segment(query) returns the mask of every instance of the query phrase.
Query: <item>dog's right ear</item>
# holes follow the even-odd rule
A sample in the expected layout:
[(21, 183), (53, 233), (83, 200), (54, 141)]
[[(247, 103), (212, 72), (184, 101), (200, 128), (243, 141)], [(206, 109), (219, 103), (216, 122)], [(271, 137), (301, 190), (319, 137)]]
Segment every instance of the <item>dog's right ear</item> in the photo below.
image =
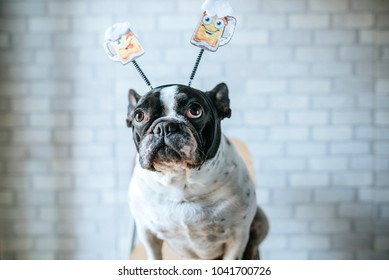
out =
[(128, 112), (126, 121), (128, 127), (132, 127), (132, 113), (136, 106), (136, 105), (141, 97), (135, 90), (131, 89), (130, 88), (128, 95)]

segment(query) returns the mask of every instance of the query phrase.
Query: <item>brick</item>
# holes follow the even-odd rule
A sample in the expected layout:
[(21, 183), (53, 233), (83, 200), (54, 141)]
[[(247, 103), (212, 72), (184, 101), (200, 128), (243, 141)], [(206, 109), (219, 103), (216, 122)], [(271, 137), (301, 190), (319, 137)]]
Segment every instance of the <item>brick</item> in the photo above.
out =
[(286, 158), (281, 159), (277, 158), (270, 158), (264, 162), (264, 169), (267, 171), (300, 171), (305, 169), (306, 168), (306, 164), (304, 160), (303, 159), (295, 158), (290, 158), (286, 159)]
[(348, 13), (344, 14), (333, 15), (333, 24), (335, 27), (352, 28), (365, 28), (372, 27), (374, 23), (374, 19), (373, 14), (369, 13), (356, 13), (354, 14)]
[(376, 212), (377, 212), (377, 207), (369, 203), (361, 204), (363, 203), (355, 203), (353, 204), (344, 204), (340, 205), (339, 210), (339, 215), (340, 217), (351, 218), (370, 218), (374, 217)]
[(374, 123), (378, 125), (389, 125), (389, 112), (387, 111), (375, 111), (374, 114)]
[(51, 251), (55, 251), (59, 250), (64, 251), (71, 251), (75, 250), (76, 246), (76, 244), (74, 238), (68, 237), (58, 237), (52, 238), (44, 237), (40, 237), (35, 239), (34, 246), (35, 250)]
[(33, 32), (57, 32), (66, 31), (70, 29), (70, 24), (69, 20), (65, 18), (51, 17), (52, 18), (46, 17), (33, 17), (29, 19), (29, 29)]
[(111, 1), (104, 0), (106, 1), (98, 1), (93, 3), (93, 5), (88, 5), (87, 10), (88, 8), (88, 14), (103, 16), (108, 14), (111, 15), (125, 15), (127, 14), (129, 10), (133, 9), (135, 4), (127, 1), (115, 1), (115, 6), (114, 4), (113, 6)]
[[(78, 58), (79, 54), (71, 50), (53, 50), (49, 49), (51, 50), (41, 50), (43, 51), (38, 50), (35, 55), (37, 62), (37, 64), (49, 65), (53, 65), (62, 64), (60, 65), (69, 64), (75, 64), (78, 62)], [(93, 53), (90, 54), (93, 55)]]
[(286, 154), (292, 156), (312, 156), (325, 155), (327, 149), (325, 144), (319, 143), (305, 142), (301, 142), (295, 143), (291, 142), (286, 144)]
[(298, 63), (283, 63), (279, 62), (281, 63), (272, 63), (268, 65), (268, 71), (271, 76), (278, 77), (299, 77), (306, 76), (308, 73), (309, 68), (308, 64)]
[(13, 17), (15, 18), (8, 17), (4, 17), (0, 19), (0, 31), (4, 31), (8, 32), (17, 33), (24, 32), (25, 34), (25, 30), (27, 29), (27, 20), (21, 17)]
[(354, 11), (374, 11), (378, 12), (389, 11), (389, 5), (387, 1), (383, 0), (372, 0), (368, 1), (360, 0), (352, 0), (351, 3), (351, 10)]
[(373, 177), (371, 173), (369, 172), (345, 172), (334, 175), (333, 176), (333, 184), (339, 187), (371, 187), (373, 182)]
[(271, 187), (278, 188), (282, 188), (286, 187), (287, 183), (286, 177), (284, 173), (272, 172), (266, 172), (260, 176), (257, 181), (258, 187), (263, 188), (261, 187), (267, 188)]
[(293, 111), (289, 112), (288, 117), (288, 122), (293, 125), (321, 125), (328, 124), (329, 120), (329, 116), (328, 112), (316, 110), (317, 111)]
[(64, 95), (69, 96), (72, 92), (72, 87), (70, 82), (62, 82), (58, 81), (54, 82), (48, 82), (36, 81), (31, 84), (31, 89), (28, 93), (33, 95), (52, 96)]
[(46, 235), (46, 236), (54, 234), (53, 225), (46, 222), (39, 222), (35, 221), (34, 223), (24, 223), (26, 222), (21, 223), (19, 222), (14, 224), (14, 230), (16, 235), (26, 235), (36, 237), (34, 236), (39, 236)]
[(305, 45), (310, 44), (312, 40), (312, 36), (310, 31), (306, 30), (281, 30), (279, 31), (277, 30), (271, 33), (271, 42), (272, 42), (277, 45), (290, 46)]
[(79, 158), (100, 158), (111, 157), (112, 155), (112, 149), (111, 145), (97, 144), (88, 144), (90, 145), (84, 144), (80, 145), (73, 147), (72, 147), (71, 151), (73, 156)]
[(285, 123), (285, 115), (283, 112), (277, 111), (270, 111), (254, 112), (248, 111), (250, 112), (244, 112), (243, 115), (243, 119), (246, 123), (248, 125), (280, 125)]
[(258, 93), (262, 92), (269, 93), (279, 93), (286, 92), (287, 88), (287, 84), (285, 80), (275, 79), (262, 80), (260, 79), (257, 79), (253, 80), (248, 80), (246, 83), (246, 92), (251, 93)]
[(70, 125), (70, 116), (67, 114), (37, 114), (35, 115), (31, 115), (30, 118), (30, 123), (32, 127), (66, 127)]
[(375, 88), (376, 93), (389, 93), (389, 79), (377, 79), (376, 81)]
[(263, 7), (262, 7), (265, 12), (291, 12), (304, 11), (305, 9), (305, 1), (301, 0), (291, 0), (286, 2), (282, 0), (274, 0), (270, 1), (267, 1), (263, 2)]
[(274, 47), (270, 49), (271, 48), (260, 46), (256, 46), (252, 48), (252, 52), (251, 57), (252, 57), (254, 61), (288, 61), (292, 58), (293, 54), (291, 49), (290, 48), (282, 47)]
[(385, 14), (378, 14), (376, 18), (377, 23), (377, 27), (380, 28), (388, 28), (389, 26), (389, 22), (388, 15), (387, 13)]
[(348, 260), (355, 259), (355, 257), (353, 253), (351, 252), (346, 252), (342, 250), (333, 250), (329, 251), (323, 250), (325, 251), (311, 251), (310, 254), (310, 259), (319, 260)]
[(250, 150), (257, 156), (261, 157), (274, 156), (281, 156), (283, 152), (283, 146), (282, 144), (272, 143), (260, 142), (256, 142), (254, 143), (249, 145)]
[(382, 143), (375, 143), (374, 146), (374, 153), (377, 155), (389, 155), (389, 143), (385, 142), (380, 142)]
[(48, 3), (48, 11), (50, 15), (62, 15), (77, 16), (86, 15), (88, 11), (87, 3), (83, 2), (76, 1), (73, 1), (69, 2), (52, 2)]
[(2, 238), (2, 248), (6, 251), (28, 251), (32, 250), (33, 246), (33, 240), (30, 238), (12, 236), (14, 237)]
[(289, 20), (289, 24), (291, 28), (313, 29), (324, 28), (325, 28), (329, 27), (330, 23), (330, 19), (329, 15), (317, 14), (294, 14), (290, 16)]
[(291, 237), (290, 240), (290, 247), (293, 249), (328, 249), (330, 246), (330, 241), (329, 237), (322, 236), (306, 235), (299, 235), (301, 236)]
[(320, 219), (334, 218), (336, 213), (334, 207), (329, 205), (297, 205), (296, 208), (296, 217), (300, 219), (311, 219), (315, 220)]
[(292, 215), (293, 210), (292, 206), (286, 206), (281, 204), (277, 204), (277, 202), (271, 206), (266, 206), (266, 208), (264, 210), (268, 216), (269, 219), (271, 220), (281, 218), (285, 219), (288, 218), (290, 219)]
[(313, 107), (319, 109), (348, 109), (355, 108), (355, 104), (356, 104), (354, 96), (334, 96), (330, 95), (332, 96), (316, 96), (312, 97), (313, 103)]
[(32, 186), (37, 189), (48, 189), (53, 190), (58, 189), (71, 188), (72, 186), (72, 179), (70, 176), (60, 175), (37, 175), (32, 178)]
[(33, 2), (35, 3), (20, 1), (4, 1), (4, 3), (2, 3), (2, 7), (3, 11), (6, 11), (7, 16), (24, 16), (39, 15), (43, 15), (45, 12), (45, 3), (39, 2)]
[(279, 95), (271, 97), (270, 102), (270, 106), (271, 108), (280, 109), (297, 109), (308, 108), (309, 104), (309, 97), (307, 96), (296, 96), (282, 95)]
[(296, 56), (297, 60), (302, 61), (316, 61), (314, 62), (323, 61), (333, 61), (336, 59), (336, 55), (337, 51), (335, 47), (299, 47), (296, 52)]
[(41, 129), (25, 129), (21, 130), (14, 130), (13, 133), (12, 138), (15, 143), (30, 143), (28, 144), (35, 143), (49, 143), (51, 140), (51, 136), (50, 131), (45, 130)]
[(171, 30), (178, 31), (187, 30), (193, 28), (193, 23), (197, 23), (198, 22), (198, 18), (193, 16), (183, 15), (162, 15), (157, 18), (157, 25), (159, 30)]
[(318, 171), (343, 171), (347, 170), (347, 158), (343, 157), (330, 157), (320, 158), (318, 157), (314, 158), (314, 157), (309, 159), (309, 166), (311, 170)]
[(313, 139), (316, 140), (322, 141), (343, 140), (350, 140), (352, 137), (352, 130), (350, 127), (346, 126), (329, 126), (325, 127), (317, 127), (313, 128)]
[(10, 43), (8, 42), (10, 42), (9, 37), (7, 34), (0, 34), (0, 48), (6, 48), (8, 47)]
[(327, 93), (331, 91), (331, 81), (328, 79), (323, 79), (312, 78), (308, 79), (295, 79), (291, 80), (290, 84), (291, 90), (292, 92), (307, 93)]
[[(257, 28), (264, 29), (262, 28), (271, 29), (282, 29), (286, 27), (286, 17), (284, 14), (274, 13), (262, 13), (260, 14), (257, 13), (253, 14), (246, 14), (245, 19), (245, 25), (250, 28)], [(258, 4), (258, 1), (253, 2)]]
[(357, 35), (356, 31), (352, 30), (330, 29), (332, 30), (315, 30), (314, 33), (314, 40), (315, 44), (320, 45), (338, 45), (355, 43), (356, 41)]
[(75, 127), (82, 127), (80, 128), (89, 127), (111, 127), (112, 125), (112, 117), (110, 114), (104, 113), (106, 114), (100, 113), (98, 115), (94, 114), (90, 114), (85, 113), (81, 114), (74, 114), (73, 117), (73, 123)]
[(289, 260), (303, 260), (308, 259), (308, 257), (309, 255), (307, 250), (294, 250), (288, 249), (290, 250), (272, 250), (269, 254), (269, 259)]
[(104, 175), (83, 176), (77, 176), (77, 178), (75, 178), (74, 184), (76, 188), (81, 189), (100, 189), (98, 188), (106, 189), (113, 188), (115, 185), (115, 181), (114, 176), (106, 174), (102, 174)]
[(331, 247), (335, 249), (352, 250), (362, 250), (364, 249), (369, 250), (371, 246), (371, 239), (370, 237), (365, 235), (349, 234), (345, 234), (341, 235), (337, 235), (332, 238)]
[(389, 190), (376, 190), (375, 193), (375, 202), (378, 203), (388, 203), (389, 201)]
[(56, 160), (50, 163), (50, 168), (52, 173), (55, 174), (82, 174), (89, 173), (91, 170), (91, 163), (87, 160), (71, 159), (56, 159)]
[(380, 45), (385, 45), (389, 44), (389, 31), (371, 30), (364, 30), (360, 31), (360, 39), (361, 43), (367, 44)]
[(354, 125), (369, 124), (372, 122), (372, 118), (370, 113), (371, 112), (362, 110), (358, 111), (347, 111), (345, 110), (341, 112), (333, 112), (331, 118), (333, 123), (339, 125)]
[(329, 178), (328, 174), (306, 173), (295, 173), (290, 175), (290, 183), (291, 187), (302, 188), (307, 188), (305, 187), (314, 188), (318, 188), (325, 187), (329, 186), (330, 182), (330, 178)]
[(284, 235), (289, 234), (306, 234), (308, 231), (308, 222), (294, 219), (284, 219), (280, 218), (282, 219), (273, 220), (272, 223), (272, 228), (271, 230), (274, 235), (280, 234)]
[(334, 85), (333, 83), (334, 88), (333, 92), (338, 93), (347, 93), (351, 94), (360, 93), (373, 92), (374, 90), (374, 83), (372, 79), (368, 78), (361, 78), (361, 77), (357, 79), (355, 78), (335, 78), (334, 81)]
[(13, 205), (14, 203), (14, 194), (12, 192), (6, 191), (1, 191), (0, 194), (0, 204), (1, 206), (8, 205)]
[(356, 191), (352, 189), (341, 189), (343, 190), (337, 189), (323, 189), (318, 190), (314, 190), (313, 196), (313, 200), (314, 202), (325, 203), (336, 203), (353, 202), (356, 198)]
[(278, 203), (286, 204), (286, 205), (290, 204), (294, 204), (305, 203), (309, 202), (311, 197), (311, 194), (309, 190), (273, 190), (272, 193), (272, 200), (277, 202)]
[(92, 130), (90, 129), (78, 129), (80, 128), (74, 129), (59, 129), (59, 128), (54, 130), (53, 135), (53, 139), (55, 143), (91, 143), (94, 138), (94, 134)]
[(269, 135), (270, 140), (277, 141), (302, 141), (307, 140), (309, 136), (309, 132), (308, 128), (304, 127), (292, 127), (286, 126), (288, 127), (275, 127), (271, 128), (270, 133), (270, 137)]
[(233, 43), (238, 46), (245, 46), (252, 45), (256, 46), (260, 45), (264, 45), (268, 44), (269, 40), (269, 35), (267, 31), (259, 30), (261, 31), (253, 30), (242, 30), (242, 31), (238, 33), (233, 37), (235, 37)]
[(379, 57), (379, 52), (378, 48), (370, 46), (342, 46), (340, 50), (340, 58), (346, 60), (355, 60), (359, 61), (364, 60), (373, 61), (378, 59)]
[(334, 12), (347, 11), (348, 7), (348, 0), (328, 0), (324, 2), (319, 0), (310, 0), (309, 2), (309, 6), (310, 10), (317, 12)]
[[(108, 26), (112, 25), (112, 18), (108, 16), (104, 15), (105, 16), (95, 16), (93, 17), (91, 16), (75, 17), (71, 19), (71, 24), (72, 30), (79, 32), (104, 32), (104, 31), (107, 27)], [(130, 21), (136, 26), (133, 20)]]
[(389, 170), (389, 159), (379, 158), (372, 156), (366, 156), (364, 157), (355, 157), (351, 158), (350, 162), (350, 166), (352, 170), (356, 170), (363, 171), (363, 170), (368, 171), (380, 171)]
[(267, 250), (287, 249), (287, 238), (286, 236), (274, 235), (265, 242), (264, 242), (260, 249)]
[(370, 153), (370, 144), (366, 142), (366, 143), (351, 142), (349, 143), (346, 142), (342, 143), (331, 143), (330, 146), (330, 153), (336, 155), (366, 155)]
[(389, 238), (381, 236), (382, 237), (376, 237), (374, 241), (374, 249), (380, 251), (388, 251), (389, 249)]
[(22, 127), (26, 125), (27, 123), (27, 117), (25, 116), (9, 114), (3, 115), (5, 114), (0, 114), (0, 127), (5, 128), (13, 128)]
[(14, 97), (18, 96), (22, 96), (28, 93), (29, 91), (29, 87), (27, 83), (25, 82), (6, 82), (0, 81), (0, 92), (1, 90), (3, 96), (12, 96)]
[(50, 100), (46, 98), (38, 97), (26, 97), (24, 98), (16, 98), (12, 100), (11, 101), (11, 107), (12, 111), (17, 112), (29, 113), (46, 112), (50, 110)]
[(317, 63), (315, 62), (312, 67), (312, 71), (314, 75), (317, 75), (323, 77), (333, 77), (346, 76), (350, 76), (352, 72), (352, 64), (350, 63), (336, 62), (321, 62)]
[[(63, 191), (59, 192), (58, 197), (58, 202), (60, 206), (61, 204), (61, 209), (65, 204), (65, 207), (70, 206), (74, 206), (74, 205), (78, 206), (87, 205), (94, 205), (100, 203), (100, 194), (95, 190), (82, 190), (83, 186), (80, 187), (78, 184), (76, 192), (75, 190), (67, 191)], [(75, 179), (78, 180), (80, 184), (84, 179), (80, 178), (82, 179)], [(74, 211), (70, 211), (74, 216)], [(68, 219), (71, 219), (71, 215), (69, 215)], [(96, 176), (101, 179), (102, 176)], [(49, 215), (54, 217), (56, 215)]]

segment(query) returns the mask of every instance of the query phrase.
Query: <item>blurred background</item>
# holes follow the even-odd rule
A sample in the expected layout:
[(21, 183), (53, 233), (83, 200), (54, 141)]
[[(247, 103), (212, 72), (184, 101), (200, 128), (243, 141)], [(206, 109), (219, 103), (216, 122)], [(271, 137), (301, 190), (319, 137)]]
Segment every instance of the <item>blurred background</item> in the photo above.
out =
[[(261, 249), (264, 259), (389, 259), (389, 0), (230, 0), (237, 22), (236, 32), (230, 43), (214, 53), (206, 51), (192, 86), (207, 91), (220, 82), (226, 82), (230, 89), (232, 118), (223, 121), (224, 133), (245, 141), (252, 153), (258, 185), (258, 200), (270, 218), (271, 230)], [(127, 190), (134, 153), (131, 132), (125, 125), (128, 89), (133, 88), (143, 94), (149, 90), (131, 64), (123, 66), (108, 59), (102, 47), (106, 28), (116, 22), (130, 21), (137, 36), (146, 50), (146, 54), (137, 60), (154, 86), (172, 83), (186, 83), (200, 48), (190, 45), (190, 38), (202, 14), (202, 0), (145, 0), (139, 1), (93, 0), (0, 0), (0, 259), (127, 259), (129, 254), (129, 212), (127, 204)]]

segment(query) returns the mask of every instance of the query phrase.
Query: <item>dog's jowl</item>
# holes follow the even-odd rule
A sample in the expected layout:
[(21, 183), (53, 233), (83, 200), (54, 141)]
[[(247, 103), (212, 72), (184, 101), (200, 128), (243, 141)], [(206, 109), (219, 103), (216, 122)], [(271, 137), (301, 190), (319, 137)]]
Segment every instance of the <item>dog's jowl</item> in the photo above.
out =
[(231, 112), (227, 86), (223, 83), (218, 85), (212, 91), (204, 92), (184, 85), (169, 85), (155, 88), (143, 96), (138, 95), (134, 90), (130, 90), (127, 123), (133, 130), (133, 139), (138, 152), (129, 192), (131, 210), (135, 220), (139, 237), (145, 248), (149, 259), (162, 259), (162, 242), (167, 242), (171, 248), (184, 258), (191, 259), (259, 259), (258, 246), (268, 232), (268, 225), (266, 217), (256, 202), (255, 186), (243, 161), (233, 146), (221, 131), (221, 120), (231, 117)]

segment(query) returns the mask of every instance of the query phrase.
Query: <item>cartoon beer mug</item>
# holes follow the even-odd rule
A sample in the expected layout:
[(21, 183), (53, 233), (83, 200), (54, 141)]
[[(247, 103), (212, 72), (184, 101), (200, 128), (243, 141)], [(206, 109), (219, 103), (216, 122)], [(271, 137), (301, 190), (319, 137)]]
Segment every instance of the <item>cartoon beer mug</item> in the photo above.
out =
[(132, 31), (128, 22), (118, 23), (108, 28), (105, 33), (105, 42), (104, 46), (106, 54), (111, 60), (121, 62), (122, 64), (126, 64), (136, 59), (144, 54), (144, 50)]
[(236, 24), (236, 20), (233, 16), (218, 17), (217, 15), (211, 16), (204, 12), (203, 17), (199, 23), (192, 37), (191, 42), (193, 45), (215, 52), (220, 46), (224, 46), (230, 41), (233, 35), (235, 28)]

